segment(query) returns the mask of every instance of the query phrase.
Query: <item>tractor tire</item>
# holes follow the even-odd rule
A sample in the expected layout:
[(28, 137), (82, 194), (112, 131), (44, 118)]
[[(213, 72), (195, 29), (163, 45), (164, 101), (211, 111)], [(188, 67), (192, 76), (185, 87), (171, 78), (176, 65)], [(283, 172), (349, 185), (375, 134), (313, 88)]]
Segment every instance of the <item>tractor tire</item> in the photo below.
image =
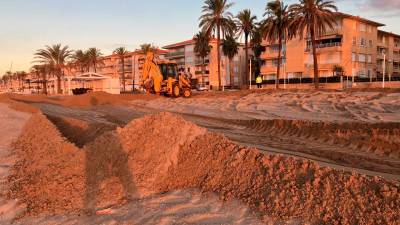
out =
[(180, 97), (180, 90), (179, 85), (175, 84), (172, 86), (172, 97), (175, 97), (176, 98)]
[(186, 99), (187, 98), (191, 97), (192, 93), (190, 89), (189, 88), (185, 88), (183, 91), (183, 95)]

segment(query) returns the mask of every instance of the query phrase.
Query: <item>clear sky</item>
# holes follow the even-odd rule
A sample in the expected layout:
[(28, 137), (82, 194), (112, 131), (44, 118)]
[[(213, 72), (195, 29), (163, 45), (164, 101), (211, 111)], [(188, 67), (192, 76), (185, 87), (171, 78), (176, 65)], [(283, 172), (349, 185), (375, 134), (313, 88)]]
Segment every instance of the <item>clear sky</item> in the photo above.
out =
[[(152, 43), (158, 46), (162, 46), (191, 38), (198, 30), (198, 19), (201, 14), (201, 8), (204, 0), (0, 0), (0, 76), (10, 69), (11, 62), (13, 71), (29, 69), (35, 50), (43, 47), (47, 44), (54, 44), (61, 43), (73, 49), (85, 49), (91, 47), (100, 48), (104, 54), (109, 54), (117, 47), (124, 46), (129, 50), (133, 50), (143, 43)], [(340, 11), (356, 15), (387, 24), (384, 30), (400, 33), (400, 0), (336, 0)], [(242, 9), (249, 8), (261, 19), (267, 0), (230, 0), (236, 3), (231, 11), (235, 13)], [(297, 0), (286, 0), (288, 4)]]

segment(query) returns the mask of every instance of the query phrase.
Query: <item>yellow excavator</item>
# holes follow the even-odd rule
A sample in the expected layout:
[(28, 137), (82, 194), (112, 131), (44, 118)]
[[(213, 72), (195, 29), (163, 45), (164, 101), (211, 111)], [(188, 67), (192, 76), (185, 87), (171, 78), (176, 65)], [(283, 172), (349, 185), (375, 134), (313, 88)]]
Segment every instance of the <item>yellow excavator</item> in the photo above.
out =
[(141, 84), (147, 93), (162, 94), (168, 96), (174, 97), (178, 97), (182, 96), (187, 98), (191, 96), (191, 83), (189, 78), (183, 73), (178, 73), (177, 68), (177, 64), (171, 61), (167, 60), (163, 60), (157, 59), (153, 52), (149, 51), (146, 55), (146, 58), (143, 67), (142, 79)]

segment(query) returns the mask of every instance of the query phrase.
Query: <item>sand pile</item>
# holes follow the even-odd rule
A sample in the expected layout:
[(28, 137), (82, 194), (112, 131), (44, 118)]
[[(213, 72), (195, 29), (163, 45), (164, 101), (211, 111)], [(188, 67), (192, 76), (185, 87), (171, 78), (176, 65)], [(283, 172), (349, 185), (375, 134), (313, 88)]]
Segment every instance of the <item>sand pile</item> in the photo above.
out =
[(17, 152), (21, 160), (15, 169), (15, 175), (9, 180), (16, 182), (10, 196), (18, 197), (28, 204), (28, 212), (34, 214), (46, 214), (76, 211), (83, 208), (90, 209), (126, 199), (130, 199), (153, 193), (165, 192), (176, 189), (199, 188), (206, 192), (216, 192), (222, 200), (238, 199), (248, 205), (266, 219), (298, 219), (302, 221), (311, 221), (316, 224), (393, 224), (400, 219), (400, 189), (398, 183), (387, 181), (376, 177), (370, 178), (355, 173), (351, 174), (320, 167), (312, 162), (279, 156), (263, 155), (255, 149), (248, 149), (238, 146), (222, 136), (210, 133), (172, 114), (163, 113), (132, 121), (126, 126), (103, 134), (80, 150), (64, 140), (54, 126), (42, 116), (37, 116), (30, 121), (21, 137), (16, 144)]
[(65, 140), (55, 126), (44, 116), (40, 114), (35, 114), (26, 124), (19, 138), (13, 145), (14, 151), (18, 159), (8, 180), (10, 184), (10, 189), (8, 194), (8, 198), (13, 199), (19, 199), (27, 205), (25, 216), (37, 215), (46, 212), (46, 214), (52, 214), (62, 213), (66, 211), (76, 211), (82, 209), (82, 204), (84, 185), (84, 153), (76, 147)]
[(158, 98), (160, 97), (155, 95), (133, 94), (127, 94), (115, 95), (104, 92), (94, 92), (75, 96), (57, 96), (35, 95), (28, 95), (10, 94), (6, 94), (0, 95), (0, 101), (3, 99), (11, 99), (17, 101), (25, 102), (30, 103), (46, 103), (65, 106), (72, 107), (88, 107), (100, 105), (108, 105), (125, 104), (130, 101), (139, 99), (144, 100), (149, 100)]

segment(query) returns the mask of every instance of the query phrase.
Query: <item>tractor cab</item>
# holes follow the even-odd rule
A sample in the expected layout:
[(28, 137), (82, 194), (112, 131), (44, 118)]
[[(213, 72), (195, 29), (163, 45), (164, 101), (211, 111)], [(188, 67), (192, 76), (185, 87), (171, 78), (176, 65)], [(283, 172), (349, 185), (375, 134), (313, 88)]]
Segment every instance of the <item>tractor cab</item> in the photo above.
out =
[(178, 74), (177, 69), (177, 65), (174, 63), (159, 63), (159, 65), (158, 65), (163, 76), (163, 80), (168, 80), (168, 78), (171, 78), (176, 79)]

